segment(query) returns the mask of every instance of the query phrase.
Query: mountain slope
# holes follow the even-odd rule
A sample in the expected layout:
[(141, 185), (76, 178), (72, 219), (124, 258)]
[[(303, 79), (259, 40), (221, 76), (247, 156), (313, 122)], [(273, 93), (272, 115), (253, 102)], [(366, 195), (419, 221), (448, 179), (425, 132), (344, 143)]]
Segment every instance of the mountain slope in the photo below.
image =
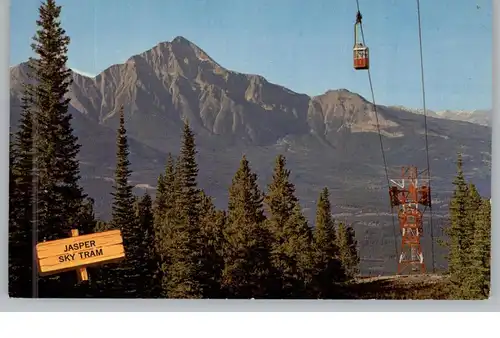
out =
[[(381, 154), (376, 117), (371, 103), (362, 97), (345, 89), (329, 91), (319, 96), (310, 97), (269, 82), (261, 76), (240, 73), (223, 68), (199, 47), (180, 36), (170, 42), (164, 42), (143, 53), (131, 57), (123, 64), (113, 65), (92, 79), (73, 72), (74, 83), (70, 94), (74, 128), (82, 145), (81, 155), (83, 183), (89, 194), (96, 199), (98, 213), (105, 218), (109, 215), (111, 181), (115, 158), (115, 132), (118, 121), (117, 113), (121, 105), (125, 106), (126, 125), (131, 141), (133, 183), (143, 187), (155, 187), (156, 177), (161, 173), (168, 152), (177, 153), (183, 118), (187, 118), (195, 131), (200, 165), (200, 186), (213, 196), (218, 207), (225, 207), (228, 188), (242, 154), (246, 154), (253, 168), (259, 175), (262, 188), (270, 181), (275, 156), (281, 152), (285, 155), (306, 214), (312, 221), (317, 197), (321, 187), (329, 186), (337, 217), (347, 217), (357, 222), (358, 240), (363, 246), (365, 258), (381, 256), (375, 243), (390, 241), (392, 233), (388, 210), (385, 172)], [(453, 162), (459, 150), (465, 153), (465, 170), (485, 195), (490, 193), (491, 127), (428, 115), (429, 144), (436, 217), (446, 212), (455, 166)], [(396, 107), (377, 106), (378, 119), (391, 177), (397, 178), (401, 165), (416, 165), (422, 168), (426, 165), (424, 123), (422, 115)], [(17, 125), (22, 82), (26, 80), (26, 64), (11, 67), (11, 125)], [(384, 245), (383, 250), (391, 250), (393, 244)]]
[[(468, 122), (491, 127), (491, 120), (492, 110), (484, 110), (462, 111), (445, 110), (436, 112), (431, 110), (426, 111), (427, 116), (446, 119), (451, 120), (459, 121)], [(393, 108), (404, 110), (417, 114), (422, 114), (424, 113), (423, 109), (412, 109), (401, 106), (393, 106)]]

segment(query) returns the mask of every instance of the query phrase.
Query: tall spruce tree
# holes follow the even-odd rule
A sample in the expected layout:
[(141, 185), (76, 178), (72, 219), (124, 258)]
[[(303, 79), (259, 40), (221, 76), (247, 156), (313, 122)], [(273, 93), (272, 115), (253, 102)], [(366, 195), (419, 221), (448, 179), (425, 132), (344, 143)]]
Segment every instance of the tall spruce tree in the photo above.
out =
[[(26, 84), (27, 98), (23, 103), (29, 105), (29, 113), (25, 117), (31, 116), (32, 140), (31, 156), (33, 167), (22, 176), (32, 175), (32, 200), (37, 202), (33, 205), (32, 232), (36, 234), (34, 241), (50, 240), (68, 237), (72, 228), (82, 230), (79, 220), (85, 210), (84, 204), (86, 196), (79, 184), (79, 164), (77, 157), (80, 148), (71, 126), (72, 115), (68, 112), (69, 100), (66, 96), (71, 85), (71, 73), (66, 67), (68, 47), (70, 40), (61, 26), (59, 18), (62, 8), (53, 0), (47, 0), (39, 6), (38, 30), (33, 38), (32, 48), (36, 56), (28, 61), (30, 84)], [(76, 280), (74, 273), (67, 272), (56, 276), (41, 278), (40, 287), (33, 287), (40, 297), (72, 297)], [(30, 132), (22, 121), (17, 139), (28, 139), (20, 135)]]
[(159, 274), (159, 261), (155, 247), (155, 233), (154, 228), (153, 203), (150, 195), (146, 192), (141, 198), (137, 200), (136, 207), (136, 217), (137, 217), (142, 236), (142, 250), (144, 255), (142, 259), (142, 269), (140, 273), (142, 281), (142, 293), (140, 296), (143, 298), (158, 298), (161, 293), (161, 277)]
[(467, 258), (470, 258), (472, 248), (475, 229), (474, 229), (476, 218), (477, 220), (478, 211), (482, 204), (482, 199), (475, 185), (468, 182), (466, 204), (465, 209), (466, 207), (467, 218), (464, 223), (467, 225), (463, 230), (463, 240), (462, 245), (466, 251), (465, 255), (470, 256)]
[(196, 149), (194, 135), (187, 121), (184, 124), (182, 144), (179, 156), (176, 165), (174, 184), (175, 201), (173, 207), (173, 217), (167, 220), (169, 224), (168, 228), (168, 274), (166, 278), (166, 290), (169, 298), (201, 298), (203, 294), (203, 287), (200, 282), (199, 273), (201, 266), (201, 251), (198, 246), (201, 234), (199, 224), (200, 217), (199, 213), (200, 195), (197, 186), (197, 181), (198, 168), (196, 160)]
[(491, 201), (486, 199), (482, 201), (482, 202), (475, 219), (475, 229), (473, 247), (471, 261), (471, 268), (470, 273), (471, 279), (469, 289), (469, 299), (487, 299), (490, 293), (491, 259)]
[(448, 267), (450, 275), (451, 289), (452, 298), (461, 298), (463, 293), (461, 288), (464, 284), (465, 260), (466, 251), (464, 249), (464, 242), (468, 242), (464, 237), (468, 228), (468, 223), (470, 219), (467, 212), (468, 187), (463, 172), (462, 154), (458, 154), (457, 159), (457, 174), (453, 181), (455, 188), (450, 204), (450, 226), (444, 230), (449, 239), (447, 245), (449, 250), (448, 255)]
[(280, 298), (279, 280), (271, 262), (271, 241), (270, 234), (264, 226), (263, 197), (257, 185), (257, 175), (251, 171), (249, 163), (244, 155), (239, 167), (232, 180), (232, 184), (229, 189), (228, 214), (224, 234), (224, 269), (222, 275), (222, 285), (225, 297), (230, 298)]
[(337, 289), (335, 284), (345, 280), (346, 276), (339, 260), (339, 255), (336, 237), (335, 222), (332, 217), (329, 190), (325, 187), (320, 194), (316, 209), (316, 217), (314, 233), (315, 267), (315, 272), (313, 285), (317, 295), (320, 298), (331, 298), (335, 296)]
[[(67, 237), (71, 229), (76, 225), (86, 197), (78, 182), (80, 178), (78, 156), (80, 146), (71, 126), (72, 117), (68, 110), (70, 99), (65, 97), (69, 90), (72, 83), (71, 72), (66, 66), (68, 47), (70, 40), (61, 26), (60, 21), (61, 6), (57, 6), (55, 0), (48, 0), (39, 7), (40, 19), (36, 22), (40, 28), (34, 38), (33, 49), (39, 58), (30, 60), (31, 72), (36, 83), (35, 94), (36, 98), (33, 103), (37, 116), (36, 120), (35, 144), (39, 167), (38, 174), (40, 182), (39, 192), (46, 201), (55, 202), (45, 205), (47, 209), (45, 214), (41, 211), (39, 217), (42, 225), (42, 216), (51, 220), (50, 228), (51, 232), (44, 234), (47, 239)], [(44, 196), (42, 187), (52, 196)]]
[(160, 174), (157, 180), (157, 184), (155, 196), (153, 214), (154, 212), (155, 223), (157, 218), (160, 219), (163, 213), (163, 209), (165, 205), (165, 184), (164, 175)]
[(169, 153), (164, 175), (160, 175), (158, 181), (159, 191), (157, 191), (157, 196), (155, 200), (154, 214), (154, 218), (156, 238), (156, 248), (159, 261), (159, 276), (162, 285), (161, 290), (161, 297), (165, 298), (167, 295), (169, 278), (168, 271), (170, 264), (170, 253), (173, 248), (172, 236), (174, 225), (178, 220), (175, 205), (178, 194), (178, 181), (176, 171), (177, 164), (171, 154)]
[(342, 268), (345, 272), (346, 278), (353, 279), (359, 272), (359, 264), (360, 260), (357, 247), (357, 242), (355, 238), (355, 233), (353, 227), (349, 225), (343, 223), (339, 223), (337, 227), (336, 240), (336, 245), (338, 249), (339, 258)]
[(174, 206), (174, 194), (173, 187), (175, 171), (175, 162), (171, 154), (169, 152), (164, 174), (159, 175), (154, 206), (154, 223), (156, 243), (156, 247), (160, 256), (163, 254), (162, 243), (167, 235), (165, 226), (167, 226), (166, 217), (170, 217)]
[(295, 188), (289, 179), (290, 171), (286, 169), (286, 158), (280, 154), (276, 159), (272, 182), (269, 185), (264, 201), (268, 217), (267, 225), (273, 237), (272, 254), (272, 263), (281, 276), (282, 291), (281, 298), (301, 298), (306, 296), (307, 286), (311, 278), (311, 255), (312, 233), (302, 212), (297, 198), (295, 194)]
[(216, 209), (211, 197), (207, 196), (204, 192), (200, 192), (201, 196), (200, 211), (200, 223), (201, 233), (199, 246), (202, 251), (202, 258), (200, 276), (200, 281), (203, 288), (203, 298), (217, 299), (222, 297), (221, 285), (222, 275), (222, 271), (224, 266), (223, 255), (223, 246), (224, 242), (223, 233), (226, 217), (225, 213)]
[(162, 288), (162, 293), (163, 297), (169, 297), (168, 294), (170, 279), (169, 269), (172, 263), (172, 253), (175, 252), (175, 244), (173, 236), (175, 232), (176, 226), (182, 220), (182, 216), (177, 212), (178, 208), (178, 201), (180, 194), (180, 175), (176, 174), (180, 171), (180, 161), (172, 161), (172, 170), (170, 170), (168, 164), (166, 171), (172, 172), (164, 177), (165, 185), (165, 205), (168, 206), (165, 210), (160, 226), (160, 237), (158, 244), (160, 248), (161, 264), (161, 270), (163, 275)]
[(473, 183), (468, 183), (467, 188), (467, 193), (465, 201), (465, 209), (467, 217), (462, 223), (463, 228), (461, 230), (462, 237), (461, 240), (461, 260), (462, 264), (461, 271), (461, 283), (460, 287), (461, 297), (467, 299), (474, 298), (476, 293), (473, 289), (475, 288), (474, 283), (475, 276), (473, 275), (474, 245), (475, 226), (478, 215), (478, 211), (482, 203), (482, 199)]
[[(16, 207), (17, 191), (18, 193), (17, 186), (16, 177), (14, 172), (16, 165), (15, 161), (17, 157), (15, 151), (13, 140), (13, 136), (11, 133), (9, 136), (9, 238), (14, 238), (15, 235), (18, 235), (14, 222), (18, 221), (17, 217), (17, 205)], [(15, 257), (9, 257), (9, 267), (11, 264), (11, 260)], [(9, 245), (14, 243), (9, 241)]]
[(477, 217), (477, 213), (482, 204), (482, 199), (475, 185), (471, 183), (468, 183), (465, 210), (466, 208), (467, 218), (464, 223), (467, 225), (463, 230), (463, 240), (462, 244), (464, 248), (467, 252), (466, 255), (470, 255), (471, 248), (473, 243), (473, 239), (475, 230), (474, 229), (475, 221)]
[(10, 175), (9, 196), (9, 295), (13, 297), (30, 298), (34, 296), (32, 282), (37, 279), (33, 275), (36, 264), (34, 252), (33, 233), (33, 177), (33, 115), (30, 108), (31, 92), (25, 89), (22, 99), (21, 114), (18, 130), (11, 138), (9, 155), (10, 159), (9, 168)]
[(139, 298), (143, 297), (146, 291), (144, 287), (144, 281), (141, 276), (147, 268), (147, 263), (143, 260), (147, 254), (149, 247), (145, 245), (143, 239), (144, 233), (134, 211), (135, 196), (132, 191), (133, 187), (129, 184), (129, 178), (131, 174), (129, 158), (129, 150), (125, 125), (124, 109), (122, 106), (119, 111), (119, 125), (117, 133), (117, 147), (115, 177), (112, 194), (113, 198), (112, 211), (112, 219), (110, 223), (111, 229), (117, 229), (121, 230), (126, 256), (125, 260), (117, 266), (106, 267), (104, 285), (103, 289), (108, 297), (131, 298)]

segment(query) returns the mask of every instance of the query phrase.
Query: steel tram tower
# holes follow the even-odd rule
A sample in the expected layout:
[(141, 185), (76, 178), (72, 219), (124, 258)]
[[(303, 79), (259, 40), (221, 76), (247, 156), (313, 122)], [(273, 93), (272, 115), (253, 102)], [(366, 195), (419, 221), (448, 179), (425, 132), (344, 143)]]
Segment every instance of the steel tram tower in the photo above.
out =
[(423, 254), (421, 246), (421, 239), (423, 235), (423, 215), (427, 207), (431, 208), (431, 199), (428, 170), (418, 173), (417, 168), (413, 166), (401, 168), (401, 179), (391, 179), (390, 184), (389, 191), (391, 207), (398, 207), (398, 217), (402, 239), (401, 244), (401, 251), (398, 263), (397, 274), (401, 274), (406, 268), (411, 267), (411, 272), (420, 271), (420, 273), (425, 273), (425, 266)]

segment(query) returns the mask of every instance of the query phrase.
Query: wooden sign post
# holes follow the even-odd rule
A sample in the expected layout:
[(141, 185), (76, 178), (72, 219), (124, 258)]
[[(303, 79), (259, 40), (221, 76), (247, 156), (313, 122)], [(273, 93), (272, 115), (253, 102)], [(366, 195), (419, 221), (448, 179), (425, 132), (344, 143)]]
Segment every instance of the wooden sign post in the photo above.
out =
[[(88, 279), (88, 275), (86, 267), (81, 267), (77, 269), (77, 274), (78, 282), (87, 281)], [(71, 232), (71, 236), (74, 237), (78, 237), (79, 235), (79, 233), (78, 229), (72, 229)]]
[(79, 282), (88, 280), (87, 267), (109, 263), (117, 263), (125, 257), (125, 253), (122, 236), (120, 230), (114, 230), (80, 236), (78, 230), (73, 229), (69, 238), (45, 242), (37, 244), (36, 249), (39, 274), (43, 276), (55, 274), (67, 271), (76, 270)]

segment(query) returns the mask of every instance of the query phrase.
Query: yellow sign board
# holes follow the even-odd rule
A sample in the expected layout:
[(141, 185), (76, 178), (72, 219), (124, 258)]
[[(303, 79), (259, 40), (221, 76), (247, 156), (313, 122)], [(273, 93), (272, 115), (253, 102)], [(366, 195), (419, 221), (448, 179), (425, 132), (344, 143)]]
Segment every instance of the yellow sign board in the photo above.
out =
[(53, 274), (99, 264), (117, 262), (125, 257), (125, 253), (122, 236), (120, 230), (113, 230), (103, 232), (79, 236), (76, 231), (72, 233), (77, 236), (37, 244), (36, 249), (39, 272), (41, 276)]

